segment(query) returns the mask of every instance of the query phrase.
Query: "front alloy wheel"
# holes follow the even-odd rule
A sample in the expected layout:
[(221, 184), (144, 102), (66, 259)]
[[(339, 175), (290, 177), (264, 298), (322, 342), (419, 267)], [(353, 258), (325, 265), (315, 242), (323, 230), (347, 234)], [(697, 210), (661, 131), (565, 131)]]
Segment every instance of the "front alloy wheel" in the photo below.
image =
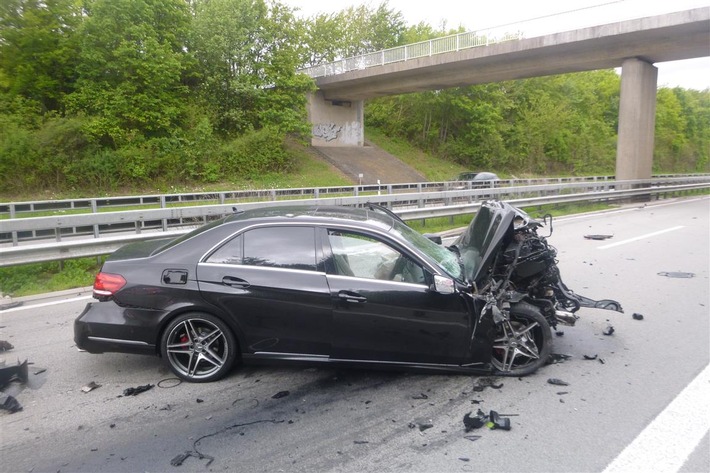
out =
[(550, 326), (537, 307), (525, 303), (519, 303), (512, 306), (510, 310), (510, 316), (497, 327), (493, 347), (492, 364), (500, 374), (510, 376), (522, 376), (532, 373), (547, 362), (551, 352), (552, 339)]
[(229, 372), (237, 356), (237, 346), (234, 336), (226, 325), (219, 319), (209, 314), (195, 313), (188, 313), (180, 316), (173, 320), (166, 328), (161, 339), (161, 353), (172, 371), (180, 378), (192, 382), (210, 382), (221, 378)]

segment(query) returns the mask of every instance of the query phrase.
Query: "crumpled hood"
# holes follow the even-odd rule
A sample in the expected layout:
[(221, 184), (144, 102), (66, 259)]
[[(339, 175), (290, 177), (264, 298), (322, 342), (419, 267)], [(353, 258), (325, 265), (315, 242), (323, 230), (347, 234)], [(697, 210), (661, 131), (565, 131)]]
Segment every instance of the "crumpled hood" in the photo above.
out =
[(499, 248), (512, 237), (514, 220), (518, 212), (515, 208), (505, 202), (495, 201), (488, 201), (483, 204), (470, 224), (467, 228), (452, 245), (457, 247), (460, 253), (466, 281), (470, 283), (477, 282), (486, 272), (492, 263)]

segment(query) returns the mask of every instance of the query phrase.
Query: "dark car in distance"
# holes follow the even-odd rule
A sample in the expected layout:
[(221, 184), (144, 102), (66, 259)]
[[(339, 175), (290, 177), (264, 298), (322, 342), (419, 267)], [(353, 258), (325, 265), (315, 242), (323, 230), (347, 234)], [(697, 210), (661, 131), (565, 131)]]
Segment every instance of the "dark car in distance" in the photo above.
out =
[[(214, 381), (226, 375), (236, 362), (261, 361), (346, 363), (361, 366), (402, 367), (519, 375), (530, 373), (546, 362), (551, 349), (550, 325), (559, 320), (572, 320), (573, 307), (557, 311), (551, 303), (549, 289), (538, 297), (515, 293), (499, 282), (500, 294), (483, 280), (493, 274), (498, 260), (510, 266), (509, 256), (495, 256), (516, 240), (510, 236), (523, 214), (508, 205), (498, 204), (485, 207), (456, 245), (446, 249), (405, 225), (396, 215), (381, 208), (317, 207), (269, 207), (239, 212), (207, 224), (179, 238), (129, 244), (111, 254), (94, 280), (94, 298), (74, 322), (76, 347), (92, 353), (115, 352), (161, 355), (176, 376), (192, 382)], [(546, 262), (532, 262), (523, 276), (548, 268)]]
[(497, 174), (490, 172), (463, 172), (458, 175), (455, 180), (460, 181), (491, 181), (500, 180)]

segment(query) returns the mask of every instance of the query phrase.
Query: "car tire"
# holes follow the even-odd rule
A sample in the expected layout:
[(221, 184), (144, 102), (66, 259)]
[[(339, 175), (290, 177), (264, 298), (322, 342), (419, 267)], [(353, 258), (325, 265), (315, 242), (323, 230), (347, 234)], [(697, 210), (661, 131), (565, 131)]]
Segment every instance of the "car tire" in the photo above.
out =
[(533, 373), (540, 367), (546, 364), (550, 356), (552, 348), (552, 338), (550, 326), (538, 308), (528, 303), (518, 303), (511, 306), (509, 318), (497, 326), (493, 345), (492, 362), (497, 374), (508, 376), (523, 376)]
[(238, 345), (230, 328), (220, 319), (212, 315), (205, 313), (192, 312), (183, 314), (177, 317), (167, 325), (161, 337), (160, 347), (162, 356), (174, 374), (184, 380), (191, 382), (208, 382), (215, 381), (225, 376), (231, 369), (237, 357)]

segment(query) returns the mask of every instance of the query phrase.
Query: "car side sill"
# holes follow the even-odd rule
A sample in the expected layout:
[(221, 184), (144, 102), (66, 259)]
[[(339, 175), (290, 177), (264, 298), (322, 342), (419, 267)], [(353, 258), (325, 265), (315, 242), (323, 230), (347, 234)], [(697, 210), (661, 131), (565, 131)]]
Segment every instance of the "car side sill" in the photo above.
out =
[(249, 359), (293, 361), (316, 362), (341, 363), (348, 363), (378, 365), (386, 366), (416, 367), (434, 369), (450, 370), (471, 368), (488, 366), (484, 362), (468, 363), (464, 365), (452, 364), (391, 361), (331, 358), (327, 355), (287, 353), (271, 352), (256, 352), (252, 354), (244, 354), (242, 358)]

